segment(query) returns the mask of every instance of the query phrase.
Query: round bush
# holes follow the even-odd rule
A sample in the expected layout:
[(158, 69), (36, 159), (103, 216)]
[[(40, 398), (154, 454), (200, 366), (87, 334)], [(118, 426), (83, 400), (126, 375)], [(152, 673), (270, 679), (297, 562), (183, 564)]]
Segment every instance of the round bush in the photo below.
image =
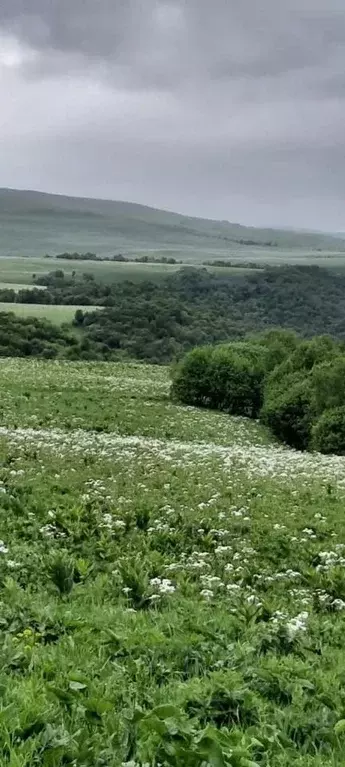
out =
[(345, 455), (345, 406), (341, 406), (333, 409), (327, 410), (322, 414), (312, 429), (312, 448), (324, 454), (332, 454)]
[(241, 343), (215, 347), (210, 361), (210, 373), (211, 407), (231, 414), (245, 416), (253, 418), (257, 417), (262, 404), (264, 371), (265, 350), (254, 345)]
[(283, 391), (279, 391), (275, 394), (274, 390), (270, 392), (269, 398), (267, 398), (261, 413), (262, 422), (269, 426), (276, 437), (287, 444), (297, 449), (304, 450), (308, 449), (311, 436), (311, 431), (313, 418), (312, 393), (307, 379), (303, 378), (294, 383)]
[(254, 417), (258, 415), (262, 402), (266, 350), (258, 345), (241, 342), (230, 344), (196, 349), (189, 353), (178, 366), (174, 374), (171, 393), (174, 398), (183, 403), (212, 408), (224, 411), (236, 415)]
[(178, 401), (184, 404), (205, 407), (210, 406), (210, 386), (209, 377), (210, 361), (212, 354), (212, 346), (196, 348), (189, 352), (177, 366), (173, 374), (173, 380), (171, 390), (171, 396)]

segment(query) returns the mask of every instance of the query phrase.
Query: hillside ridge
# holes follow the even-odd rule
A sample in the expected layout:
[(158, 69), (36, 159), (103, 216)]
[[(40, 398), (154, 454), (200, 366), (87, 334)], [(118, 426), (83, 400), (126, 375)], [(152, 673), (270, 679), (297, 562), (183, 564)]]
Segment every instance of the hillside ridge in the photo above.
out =
[(310, 232), (302, 232), (280, 229), (251, 227), (227, 221), (194, 217), (155, 208), (138, 203), (83, 197), (68, 196), (30, 190), (0, 188), (0, 225), (1, 239), (0, 254), (29, 255), (58, 252), (62, 250), (94, 250), (99, 253), (112, 253), (120, 249), (129, 253), (161, 250), (181, 253), (190, 251), (189, 260), (197, 260), (197, 254), (192, 252), (194, 247), (204, 257), (216, 258), (235, 247), (242, 249), (245, 255), (248, 246), (272, 249), (300, 249), (345, 251), (345, 239), (335, 235)]

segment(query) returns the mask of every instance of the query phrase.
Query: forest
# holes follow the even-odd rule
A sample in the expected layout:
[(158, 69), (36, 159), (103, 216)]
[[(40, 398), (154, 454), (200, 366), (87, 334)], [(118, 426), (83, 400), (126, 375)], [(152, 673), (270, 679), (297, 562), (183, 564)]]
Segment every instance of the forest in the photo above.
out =
[[(105, 359), (130, 358), (155, 363), (168, 363), (180, 357), (195, 346), (244, 338), (249, 334), (271, 328), (284, 328), (293, 330), (303, 337), (325, 334), (340, 340), (345, 339), (345, 274), (313, 266), (283, 266), (257, 271), (249, 270), (244, 274), (213, 274), (205, 269), (185, 268), (157, 283), (146, 281), (135, 283), (128, 281), (106, 284), (95, 279), (93, 275), (85, 273), (67, 275), (60, 269), (36, 278), (37, 288), (26, 288), (17, 292), (8, 288), (0, 291), (0, 301), (7, 302), (101, 306), (103, 311), (76, 310), (74, 325), (60, 329), (58, 355), (71, 354), (91, 359)], [(24, 336), (29, 325), (19, 319), (7, 318), (2, 314), (2, 327), (9, 323), (8, 333), (4, 332), (2, 343), (2, 354), (16, 355), (20, 352), (11, 329), (13, 325), (19, 331), (22, 324)], [(32, 321), (33, 335), (40, 332), (40, 322)], [(51, 330), (54, 348), (57, 344), (55, 327)], [(34, 343), (28, 353), (37, 354)], [(49, 325), (44, 322), (44, 334)], [(63, 336), (69, 340), (61, 342)]]

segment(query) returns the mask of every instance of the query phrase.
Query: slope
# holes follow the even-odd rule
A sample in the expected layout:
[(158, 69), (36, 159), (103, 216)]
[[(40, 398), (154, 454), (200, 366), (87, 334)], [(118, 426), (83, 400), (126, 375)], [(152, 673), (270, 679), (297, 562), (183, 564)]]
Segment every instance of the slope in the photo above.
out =
[(136, 255), (151, 252), (170, 255), (189, 261), (200, 261), (206, 258), (223, 258), (240, 255), (251, 258), (251, 250), (256, 248), (277, 254), (282, 249), (328, 250), (345, 252), (345, 239), (317, 233), (300, 233), (280, 230), (252, 228), (226, 222), (189, 217), (132, 203), (62, 196), (23, 190), (0, 189), (0, 255), (20, 255), (35, 256), (66, 251), (92, 251), (98, 254), (109, 255), (119, 252)]

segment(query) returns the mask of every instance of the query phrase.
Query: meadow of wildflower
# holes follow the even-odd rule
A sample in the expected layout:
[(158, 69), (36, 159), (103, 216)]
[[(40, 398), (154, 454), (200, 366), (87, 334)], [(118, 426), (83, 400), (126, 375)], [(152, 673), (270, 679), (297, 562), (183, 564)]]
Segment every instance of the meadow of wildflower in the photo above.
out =
[(325, 767), (345, 764), (345, 458), (298, 452), (277, 445), (258, 422), (176, 405), (169, 400), (169, 370), (137, 364), (77, 363), (11, 359), (0, 361), (0, 761), (3, 766), (138, 767)]

